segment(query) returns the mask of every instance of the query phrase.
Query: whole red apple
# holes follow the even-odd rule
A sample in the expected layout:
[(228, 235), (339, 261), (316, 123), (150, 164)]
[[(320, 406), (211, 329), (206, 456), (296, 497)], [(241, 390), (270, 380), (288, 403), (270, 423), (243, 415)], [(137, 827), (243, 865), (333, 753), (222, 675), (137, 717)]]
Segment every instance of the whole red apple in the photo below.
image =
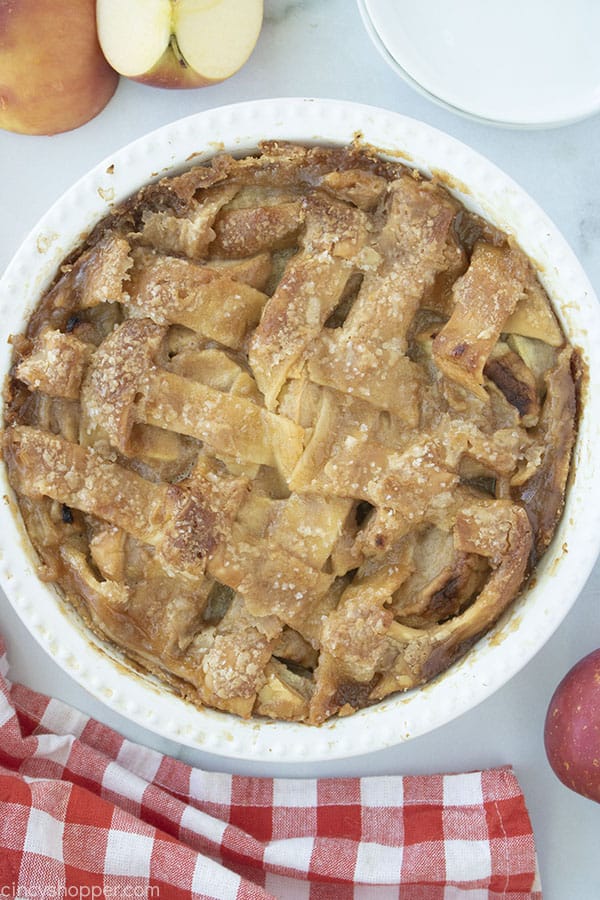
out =
[(75, 128), (91, 119), (102, 110), (116, 89), (118, 75), (105, 60), (97, 39), (95, 15), (95, 0), (0, 0), (0, 128), (27, 134), (54, 134)]
[(600, 803), (600, 648), (580, 660), (565, 676), (558, 686), (551, 700), (546, 717), (544, 731), (544, 743), (550, 765), (560, 780), (572, 790)]

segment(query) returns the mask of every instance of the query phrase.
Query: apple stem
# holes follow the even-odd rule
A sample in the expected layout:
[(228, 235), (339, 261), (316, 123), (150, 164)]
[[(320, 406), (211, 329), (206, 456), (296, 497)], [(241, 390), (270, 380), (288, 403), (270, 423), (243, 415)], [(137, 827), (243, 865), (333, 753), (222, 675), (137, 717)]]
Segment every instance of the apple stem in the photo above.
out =
[(183, 56), (179, 47), (175, 34), (171, 34), (170, 38), (170, 42), (171, 48), (176, 59), (179, 65), (183, 68), (188, 68), (188, 65)]

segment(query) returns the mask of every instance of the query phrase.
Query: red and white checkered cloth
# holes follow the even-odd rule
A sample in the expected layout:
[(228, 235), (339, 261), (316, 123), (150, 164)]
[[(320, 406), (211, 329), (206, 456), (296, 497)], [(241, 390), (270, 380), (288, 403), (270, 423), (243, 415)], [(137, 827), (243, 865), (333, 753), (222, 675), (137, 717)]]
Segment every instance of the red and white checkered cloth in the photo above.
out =
[(451, 775), (373, 777), (333, 779), (270, 779), (205, 772), (128, 741), (116, 732), (68, 706), (7, 680), (7, 659), (0, 642), (0, 898), (79, 898), (143, 897), (164, 900), (266, 900), (273, 897), (285, 900), (460, 900), (541, 900), (532, 830), (521, 789), (511, 768)]

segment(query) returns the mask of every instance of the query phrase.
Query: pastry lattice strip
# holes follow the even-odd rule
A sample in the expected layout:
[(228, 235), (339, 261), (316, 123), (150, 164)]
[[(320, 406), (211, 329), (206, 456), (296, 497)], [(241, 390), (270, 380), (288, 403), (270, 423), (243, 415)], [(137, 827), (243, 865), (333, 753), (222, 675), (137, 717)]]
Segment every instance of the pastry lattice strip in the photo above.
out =
[(160, 247), (167, 253), (180, 254), (192, 259), (200, 259), (206, 256), (210, 244), (215, 238), (213, 224), (221, 208), (234, 198), (239, 189), (235, 184), (216, 185), (212, 187), (208, 186), (200, 192), (200, 198), (190, 197), (186, 205), (185, 214), (174, 215), (168, 210), (155, 211), (150, 209), (145, 210), (143, 214), (143, 225), (141, 231), (134, 236), (142, 243)]
[(456, 514), (454, 541), (457, 551), (476, 554), (489, 560), (492, 572), (477, 597), (464, 611), (442, 623), (426, 628), (413, 628), (398, 623), (384, 603), (391, 600), (393, 583), (383, 581), (374, 587), (367, 583), (363, 592), (359, 586), (349, 588), (325, 624), (321, 639), (322, 648), (310, 713), (312, 721), (321, 721), (338, 711), (343, 704), (345, 685), (347, 696), (357, 698), (362, 690), (361, 703), (372, 702), (396, 690), (405, 690), (427, 681), (446, 668), (483, 634), (487, 631), (514, 597), (523, 581), (532, 545), (532, 534), (527, 515), (523, 509), (506, 501), (476, 501), (461, 508)]
[(241, 594), (249, 611), (256, 616), (276, 615), (282, 622), (301, 633), (310, 641), (317, 643), (321, 605), (335, 578), (334, 573), (323, 570), (343, 529), (344, 522), (353, 508), (352, 500), (305, 494), (292, 494), (288, 499), (279, 501), (252, 495), (240, 510), (228, 536), (212, 553), (208, 566), (211, 575)]
[(368, 220), (363, 213), (337, 201), (324, 198), (307, 199), (306, 224), (301, 240), (301, 249), (288, 263), (277, 287), (265, 307), (261, 321), (251, 339), (248, 357), (253, 372), (269, 409), (274, 409), (280, 392), (291, 370), (321, 331), (326, 321), (336, 307), (350, 277), (359, 267), (358, 259), (367, 239)]
[(232, 348), (239, 348), (247, 334), (259, 321), (267, 296), (253, 287), (235, 278), (225, 269), (219, 270), (184, 259), (166, 256), (138, 249), (133, 251), (134, 266), (128, 286), (128, 306), (138, 315), (149, 317), (159, 324), (181, 324), (206, 337)]
[(214, 448), (238, 460), (281, 467), (284, 472), (291, 471), (302, 451), (304, 443), (304, 430), (288, 419), (274, 414), (245, 397), (226, 393), (168, 371), (157, 364), (166, 334), (166, 328), (146, 319), (129, 319), (116, 329), (103, 343), (93, 356), (82, 387), (83, 428), (92, 436), (97, 432), (106, 434), (111, 445), (123, 453), (128, 454), (132, 426), (136, 422), (143, 422), (206, 441)]
[(456, 203), (432, 190), (432, 185), (407, 176), (393, 183), (389, 190), (385, 221), (370, 242), (376, 264), (366, 272), (359, 291), (342, 326), (322, 334), (309, 358), (308, 371), (313, 380), (365, 399), (378, 407), (392, 412), (414, 427), (419, 423), (419, 402), (423, 387), (422, 374), (418, 366), (406, 357), (409, 330), (417, 310), (440, 273), (458, 273), (464, 266), (464, 254), (457, 244), (451, 227), (457, 210)]
[(27, 426), (15, 426), (7, 431), (5, 438), (5, 451), (9, 468), (20, 491), (29, 497), (46, 496), (116, 525), (159, 552), (167, 567), (196, 576), (204, 572), (207, 557), (218, 539), (220, 510), (215, 509), (214, 492), (203, 492), (168, 483), (153, 483), (109, 460), (105, 459), (93, 449), (74, 444), (59, 437)]

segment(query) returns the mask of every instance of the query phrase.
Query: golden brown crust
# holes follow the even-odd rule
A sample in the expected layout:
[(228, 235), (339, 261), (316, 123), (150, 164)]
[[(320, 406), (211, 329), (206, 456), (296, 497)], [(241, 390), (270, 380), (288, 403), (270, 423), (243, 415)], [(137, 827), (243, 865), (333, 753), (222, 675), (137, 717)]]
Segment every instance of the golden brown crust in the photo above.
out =
[(96, 226), (85, 246), (65, 263), (21, 336), (13, 338), (15, 357), (7, 394), (3, 455), (44, 579), (56, 582), (91, 627), (191, 700), (242, 716), (258, 715), (317, 724), (428, 681), (461, 657), (515, 599), (532, 567), (550, 542), (563, 507), (577, 420), (577, 360), (527, 259), (505, 236), (462, 208), (442, 187), (365, 148), (308, 148), (271, 140), (256, 155), (238, 161), (226, 155), (145, 188)]

